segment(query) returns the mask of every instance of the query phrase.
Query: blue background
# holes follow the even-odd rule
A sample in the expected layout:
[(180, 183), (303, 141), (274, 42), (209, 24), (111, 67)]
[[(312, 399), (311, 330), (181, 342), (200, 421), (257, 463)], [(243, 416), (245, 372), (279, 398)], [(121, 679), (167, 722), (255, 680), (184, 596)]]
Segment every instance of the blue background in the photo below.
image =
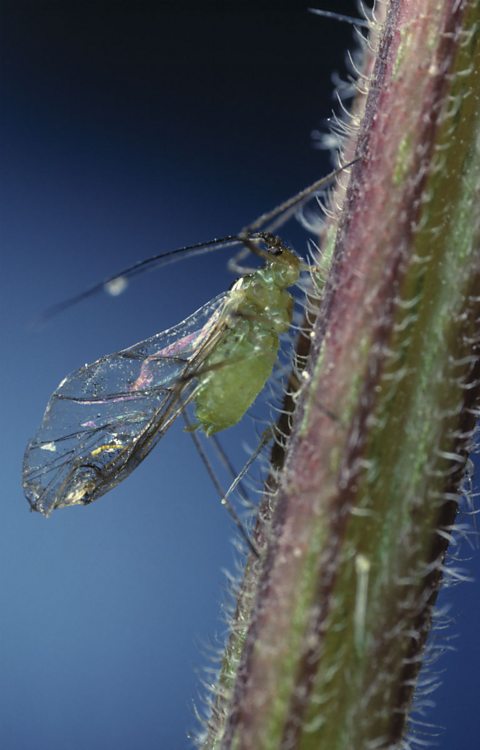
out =
[[(49, 395), (65, 374), (105, 353), (123, 348), (180, 320), (232, 282), (222, 254), (179, 264), (138, 280), (118, 299), (99, 297), (63, 314), (39, 331), (28, 324), (41, 310), (124, 266), (154, 252), (233, 232), (330, 169), (329, 154), (312, 148), (311, 130), (325, 130), (334, 104), (332, 71), (345, 72), (345, 50), (351, 45), (352, 29), (308, 15), (305, 4), (256, 3), (252, 4), (133, 2), (2, 2), (1, 240), (2, 244), (2, 516), (0, 548), (0, 746), (6, 750), (117, 750), (190, 747), (185, 733), (195, 726), (193, 703), (200, 704), (202, 672), (226, 632), (221, 613), (227, 584), (223, 570), (234, 568), (233, 531), (188, 437), (176, 427), (130, 479), (91, 507), (57, 512), (48, 521), (29, 512), (19, 484), (23, 449), (38, 424)], [(458, 653), (445, 655), (437, 667), (447, 671), (424, 720), (447, 727), (438, 740), (440, 748), (471, 748), (479, 734), (478, 690), (480, 661), (478, 588), (467, 582), (441, 596), (456, 620), (448, 632)], [(245, 431), (226, 439), (238, 464), (244, 459), (239, 439), (253, 434), (247, 419)], [(463, 549), (466, 570), (478, 579), (479, 554)], [(325, 2), (321, 7), (355, 13), (355, 3)], [(300, 253), (306, 249), (306, 234), (290, 228)]]

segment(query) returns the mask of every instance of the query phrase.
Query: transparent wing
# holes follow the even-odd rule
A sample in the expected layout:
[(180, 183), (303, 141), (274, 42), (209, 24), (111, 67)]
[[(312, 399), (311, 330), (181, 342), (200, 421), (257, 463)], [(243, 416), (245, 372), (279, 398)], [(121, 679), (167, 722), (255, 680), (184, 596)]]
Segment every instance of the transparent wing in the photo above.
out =
[(223, 293), (179, 324), (120, 352), (105, 356), (77, 370), (63, 380), (50, 398), (39, 431), (27, 446), (24, 459), (23, 482), (25, 493), (33, 509), (47, 515), (56, 508), (76, 504), (88, 504), (122, 481), (147, 455), (182, 410), (194, 387), (196, 368), (201, 367), (202, 349), (206, 350), (220, 319), (222, 307), (228, 293)]

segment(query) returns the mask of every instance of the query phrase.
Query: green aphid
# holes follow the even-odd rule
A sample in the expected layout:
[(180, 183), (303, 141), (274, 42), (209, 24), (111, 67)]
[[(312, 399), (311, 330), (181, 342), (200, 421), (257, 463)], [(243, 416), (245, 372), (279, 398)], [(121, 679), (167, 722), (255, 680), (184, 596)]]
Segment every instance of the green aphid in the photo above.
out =
[(112, 293), (126, 285), (124, 280), (146, 269), (168, 263), (175, 259), (224, 247), (241, 247), (262, 259), (263, 267), (240, 277), (230, 291), (223, 293), (176, 326), (124, 350), (101, 358), (80, 368), (63, 380), (50, 398), (39, 430), (27, 447), (24, 458), (23, 479), (25, 494), (33, 509), (48, 516), (55, 508), (92, 502), (125, 479), (143, 460), (189, 403), (193, 403), (196, 416), (194, 428), (211, 435), (238, 423), (265, 386), (278, 356), (280, 335), (288, 330), (292, 322), (293, 300), (287, 289), (297, 283), (304, 264), (275, 234), (259, 230), (266, 226), (276, 227), (292, 214), (302, 202), (335, 176), (334, 172), (261, 217), (239, 234), (161, 254), (140, 262), (48, 311), (53, 314), (107, 287)]
[(281, 250), (266, 261), (265, 267), (238, 280), (230, 292), (221, 312), (223, 331), (215, 346), (202, 363), (203, 374), (199, 377), (194, 399), (195, 409), (198, 424), (208, 436), (238, 423), (265, 386), (278, 356), (279, 344), (279, 335), (287, 331), (291, 325), (293, 309), (293, 300), (287, 289), (298, 281), (301, 264), (299, 258), (284, 246)]

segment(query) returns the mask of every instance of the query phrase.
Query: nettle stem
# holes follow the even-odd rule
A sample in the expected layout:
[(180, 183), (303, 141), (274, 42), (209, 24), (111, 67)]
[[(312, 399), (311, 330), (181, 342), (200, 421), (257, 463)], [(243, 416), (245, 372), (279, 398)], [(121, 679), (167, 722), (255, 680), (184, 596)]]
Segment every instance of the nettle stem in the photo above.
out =
[(408, 718), (423, 654), (472, 439), (480, 389), (480, 0), (392, 0), (376, 9), (383, 22), (374, 43), (376, 57), (366, 61), (365, 99), (353, 109), (361, 123), (344, 146), (347, 161), (354, 150), (361, 160), (354, 165), (346, 195), (331, 201), (334, 207), (341, 203), (325, 233), (332, 249), (327, 288), (313, 330), (313, 346), (307, 370), (308, 380), (299, 394), (287, 456), (265, 536), (263, 558), (248, 564), (202, 748), (246, 750), (354, 750), (407, 747)]

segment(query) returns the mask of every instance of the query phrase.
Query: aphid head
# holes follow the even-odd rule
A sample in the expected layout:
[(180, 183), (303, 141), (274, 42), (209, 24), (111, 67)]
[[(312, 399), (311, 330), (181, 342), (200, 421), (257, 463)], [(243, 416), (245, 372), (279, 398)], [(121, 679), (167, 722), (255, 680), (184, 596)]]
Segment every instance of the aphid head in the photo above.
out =
[(295, 284), (298, 280), (301, 269), (301, 260), (278, 236), (268, 233), (261, 233), (261, 236), (266, 246), (269, 256), (266, 265), (266, 269), (271, 276), (274, 284), (281, 288), (287, 288)]

